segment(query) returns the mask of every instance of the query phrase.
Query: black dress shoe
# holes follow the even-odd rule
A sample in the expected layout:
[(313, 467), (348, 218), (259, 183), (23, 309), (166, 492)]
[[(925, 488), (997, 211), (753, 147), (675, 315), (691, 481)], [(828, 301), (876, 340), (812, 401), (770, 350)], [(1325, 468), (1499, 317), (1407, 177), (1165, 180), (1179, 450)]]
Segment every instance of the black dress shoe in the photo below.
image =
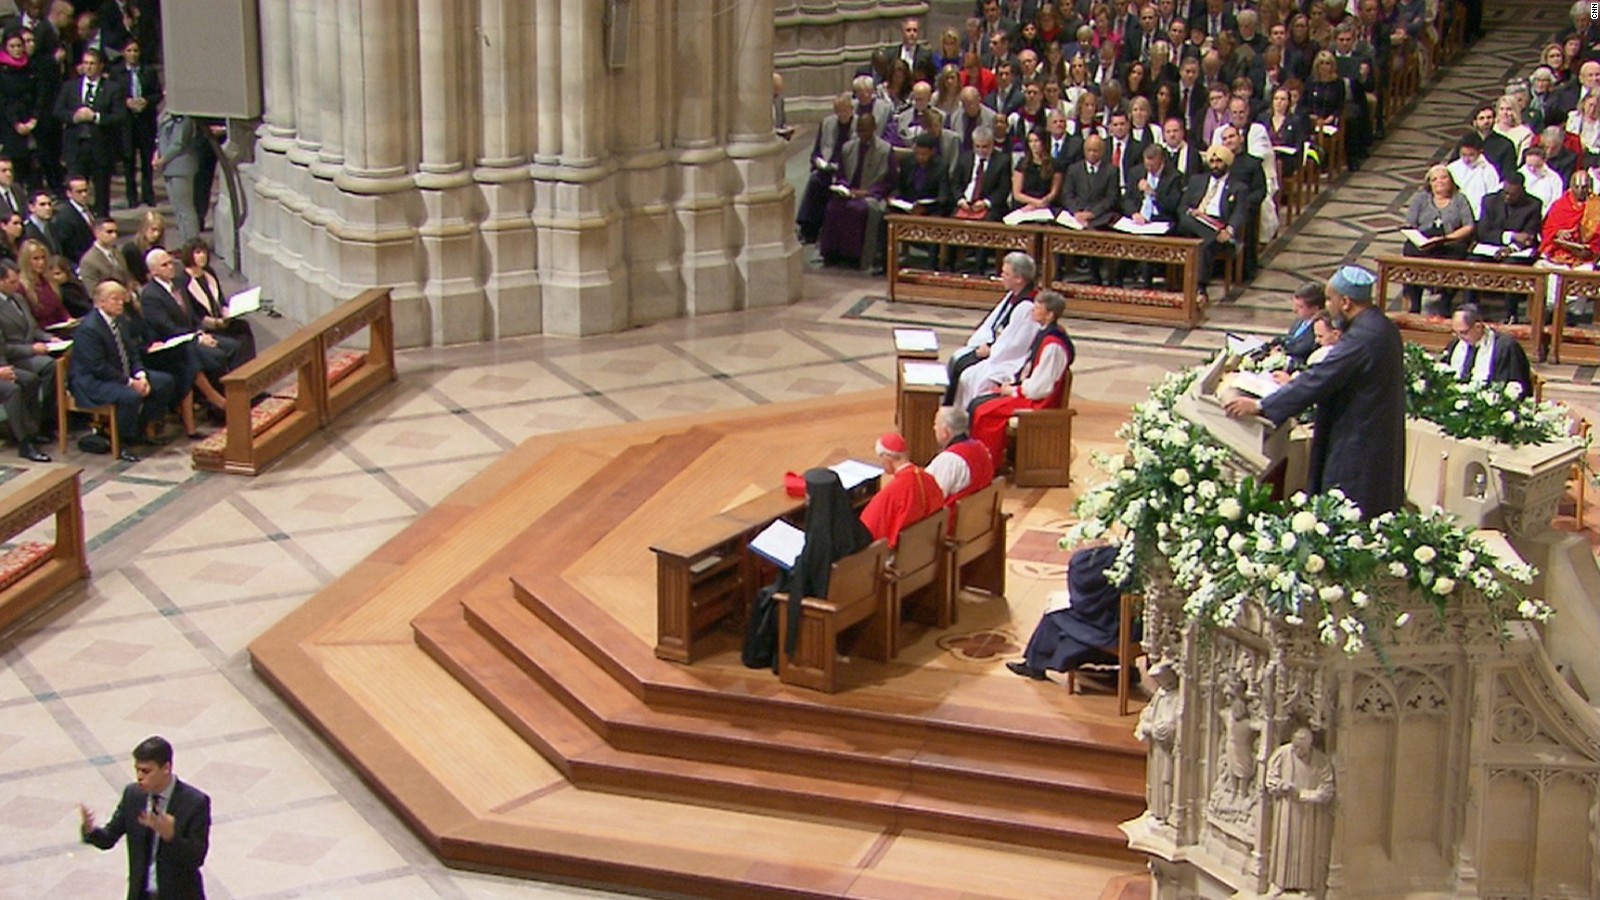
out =
[(1044, 671), (1033, 668), (1021, 662), (1006, 662), (1006, 668), (1015, 674), (1033, 680), (1047, 680), (1047, 676)]
[(46, 463), (51, 462), (51, 457), (37, 449), (32, 443), (25, 442), (20, 444), (19, 449), (19, 455), (23, 458), (36, 463)]
[(124, 449), (119, 452), (118, 457), (119, 460), (126, 463), (136, 463), (140, 462), (140, 457), (128, 450)]

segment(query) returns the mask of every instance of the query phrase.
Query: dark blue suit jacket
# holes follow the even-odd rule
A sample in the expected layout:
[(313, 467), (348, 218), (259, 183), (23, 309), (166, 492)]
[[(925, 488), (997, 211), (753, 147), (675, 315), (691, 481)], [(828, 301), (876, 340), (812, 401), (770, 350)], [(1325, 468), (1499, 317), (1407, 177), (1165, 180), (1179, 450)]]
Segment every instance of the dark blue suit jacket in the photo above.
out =
[[(177, 780), (168, 811), (175, 819), (174, 838), (170, 841), (156, 841), (156, 879), (162, 900), (204, 900), (203, 878), (200, 871), (209, 850), (210, 799), (204, 792)], [(139, 816), (150, 807), (148, 796), (135, 784), (128, 784), (115, 812), (105, 824), (83, 835), (83, 841), (104, 850), (110, 849), (126, 835), (129, 872), (128, 900), (139, 900), (143, 897), (153, 831), (138, 822)]]
[[(70, 386), (76, 399), (88, 405), (101, 405), (114, 402), (123, 396), (112, 389), (126, 387), (128, 378), (122, 371), (121, 361), (114, 344), (115, 336), (100, 312), (96, 310), (83, 318), (73, 335), (74, 344), (70, 367)], [(119, 325), (132, 374), (144, 369), (143, 358), (128, 319), (124, 316)]]

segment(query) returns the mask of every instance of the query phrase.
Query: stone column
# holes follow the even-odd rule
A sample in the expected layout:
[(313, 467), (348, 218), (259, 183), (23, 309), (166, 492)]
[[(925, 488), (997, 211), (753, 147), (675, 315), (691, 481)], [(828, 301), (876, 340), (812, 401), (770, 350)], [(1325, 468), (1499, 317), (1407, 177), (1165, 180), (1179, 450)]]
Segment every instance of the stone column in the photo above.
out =
[(260, 0), (260, 26), (263, 36), (265, 64), (264, 95), (265, 100), (264, 119), (267, 134), (280, 139), (293, 135), (296, 126), (295, 115), (294, 68), (292, 32), (294, 22), (290, 8), (290, 0)]
[[(253, 255), (271, 258), (278, 254), (288, 212), (284, 203), (290, 167), (287, 155), (295, 145), (296, 123), (295, 59), (293, 54), (295, 21), (290, 0), (263, 0), (260, 11), (263, 55), (265, 64), (263, 124), (258, 131), (257, 152), (252, 172), (259, 201), (252, 203), (251, 234), (245, 248)], [(245, 271), (255, 274), (257, 269), (252, 260)]]
[[(771, 83), (773, 58), (773, 30), (765, 24), (773, 20), (772, 0), (743, 0), (734, 6), (730, 18), (733, 69), (728, 80), (732, 100), (727, 149), (740, 178), (740, 187), (732, 207), (744, 238), (737, 252), (738, 291), (744, 306), (770, 306), (789, 303), (799, 298), (802, 259), (793, 228), (794, 193), (784, 174), (784, 155), (787, 144), (773, 132)], [(786, 285), (788, 290), (774, 288)]]
[(675, 95), (674, 139), (680, 186), (676, 207), (683, 251), (681, 265), (685, 312), (692, 315), (729, 311), (737, 306), (729, 234), (733, 225), (727, 197), (721, 183), (729, 168), (716, 120), (715, 91), (705, 87), (731, 83), (732, 69), (717, 67), (719, 45), (726, 43), (716, 23), (732, 18), (740, 4), (725, 4), (717, 0), (680, 0), (673, 22), (676, 76), (680, 83)]
[(419, 107), (421, 159), (415, 180), (426, 216), (417, 230), (425, 263), (423, 291), (430, 317), (432, 344), (448, 344), (477, 341), (492, 337), (479, 276), (483, 251), (472, 220), (472, 179), (463, 149), (473, 130), (464, 124), (471, 121), (476, 103), (469, 103), (464, 84), (467, 64), (476, 34), (475, 9), (459, 9), (447, 0), (418, 0), (417, 10)]
[[(612, 120), (613, 146), (620, 159), (620, 190), (631, 202), (620, 206), (619, 214), (624, 217), (624, 234), (630, 293), (627, 312), (630, 324), (643, 324), (681, 316), (682, 283), (673, 238), (677, 219), (664, 199), (670, 195), (672, 170), (663, 142), (663, 119), (677, 91), (673, 65), (672, 29), (652, 24), (668, 21), (668, 0), (634, 0), (638, 16), (630, 33), (629, 64), (620, 76)], [(642, 204), (632, 198), (649, 198)]]
[(292, 46), (302, 51), (294, 54), (294, 101), (293, 120), (296, 128), (297, 152), (292, 155), (297, 163), (309, 164), (310, 158), (320, 146), (320, 114), (318, 105), (319, 89), (316, 53), (305, 50), (317, 47), (317, 12), (320, 4), (315, 0), (290, 0), (293, 23)]
[(493, 336), (501, 337), (537, 333), (541, 327), (541, 296), (532, 209), (532, 186), (528, 167), (530, 123), (537, 116), (544, 134), (543, 120), (560, 112), (544, 108), (542, 92), (537, 103), (528, 89), (525, 55), (526, 42), (531, 35), (541, 49), (536, 61), (540, 72), (559, 61), (542, 59), (542, 50), (550, 40), (544, 31), (558, 27), (553, 0), (477, 0), (478, 32), (473, 43), (478, 69), (482, 135), (482, 143), (472, 175), (481, 192), (486, 207), (481, 227), (482, 252), (489, 265), (484, 289)]

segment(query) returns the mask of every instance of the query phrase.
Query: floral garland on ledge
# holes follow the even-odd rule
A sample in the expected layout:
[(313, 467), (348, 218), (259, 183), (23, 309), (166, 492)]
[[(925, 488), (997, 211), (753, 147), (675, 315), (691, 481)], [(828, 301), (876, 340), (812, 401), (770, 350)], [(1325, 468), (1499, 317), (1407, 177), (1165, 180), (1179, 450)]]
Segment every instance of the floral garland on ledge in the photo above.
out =
[(1169, 375), (1116, 433), (1129, 447), (1124, 455), (1091, 454), (1092, 461), (1112, 477), (1083, 495), (1075, 506), (1081, 522), (1060, 542), (1063, 548), (1105, 536), (1121, 542), (1118, 557), (1106, 574), (1109, 580), (1137, 585), (1142, 574), (1135, 560), (1164, 560), (1176, 587), (1187, 595), (1184, 617), (1212, 625), (1237, 626), (1247, 601), (1256, 601), (1290, 626), (1312, 625), (1323, 643), (1353, 655), (1376, 643), (1376, 632), (1406, 626), (1411, 616), (1396, 603), (1400, 588), (1409, 588), (1430, 602), (1440, 616), (1469, 588), (1479, 594), (1496, 619), (1548, 620), (1553, 610), (1522, 592), (1535, 573), (1530, 566), (1499, 557), (1443, 510), (1390, 512), (1368, 521), (1339, 490), (1309, 497), (1299, 492), (1286, 501), (1272, 501), (1269, 488), (1248, 478), (1235, 482), (1223, 468), (1232, 455), (1204, 429), (1175, 412), (1177, 400), (1199, 374), (1193, 370)]

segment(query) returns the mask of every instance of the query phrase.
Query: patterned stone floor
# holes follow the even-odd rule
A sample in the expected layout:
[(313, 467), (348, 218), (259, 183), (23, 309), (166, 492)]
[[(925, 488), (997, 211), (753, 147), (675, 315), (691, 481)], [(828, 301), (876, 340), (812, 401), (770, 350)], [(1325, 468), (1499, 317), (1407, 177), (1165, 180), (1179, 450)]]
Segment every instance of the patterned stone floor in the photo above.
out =
[[(784, 310), (669, 323), (596, 339), (532, 338), (493, 346), (404, 352), (401, 382), (331, 431), (320, 434), (271, 473), (252, 480), (197, 474), (178, 446), (131, 467), (72, 452), (65, 461), (85, 467), (85, 500), (95, 578), (42, 624), (0, 640), (0, 898), (117, 897), (126, 871), (122, 853), (95, 853), (76, 841), (76, 801), (86, 801), (104, 817), (128, 774), (127, 750), (147, 733), (163, 732), (178, 744), (177, 773), (211, 792), (217, 805), (207, 883), (213, 898), (471, 898), (611, 896), (603, 892), (446, 870), (327, 747), (251, 673), (243, 650), (249, 641), (517, 442), (533, 434), (881, 387), (891, 379), (885, 322), (931, 322), (953, 339), (973, 317), (931, 307), (891, 306), (878, 298), (882, 283), (851, 273), (812, 271), (801, 303)], [(1287, 292), (1305, 278), (1324, 277), (1339, 261), (1397, 247), (1396, 222), (1427, 161), (1441, 155), (1472, 103), (1531, 57), (1563, 13), (1562, 4), (1491, 9), (1495, 30), (1398, 125), (1371, 164), (1321, 200), (1315, 217), (1295, 227), (1254, 285), (1218, 307), (1205, 327), (1192, 331), (1071, 322), (1079, 341), (1076, 391), (1100, 399), (1133, 403), (1166, 371), (1195, 362), (1220, 343), (1223, 329), (1279, 331), (1288, 320)], [(1600, 413), (1593, 369), (1546, 366), (1556, 394)], [(1024, 525), (1058, 527), (1069, 498), (1052, 492), (1038, 500)], [(804, 169), (801, 137), (793, 171)]]

